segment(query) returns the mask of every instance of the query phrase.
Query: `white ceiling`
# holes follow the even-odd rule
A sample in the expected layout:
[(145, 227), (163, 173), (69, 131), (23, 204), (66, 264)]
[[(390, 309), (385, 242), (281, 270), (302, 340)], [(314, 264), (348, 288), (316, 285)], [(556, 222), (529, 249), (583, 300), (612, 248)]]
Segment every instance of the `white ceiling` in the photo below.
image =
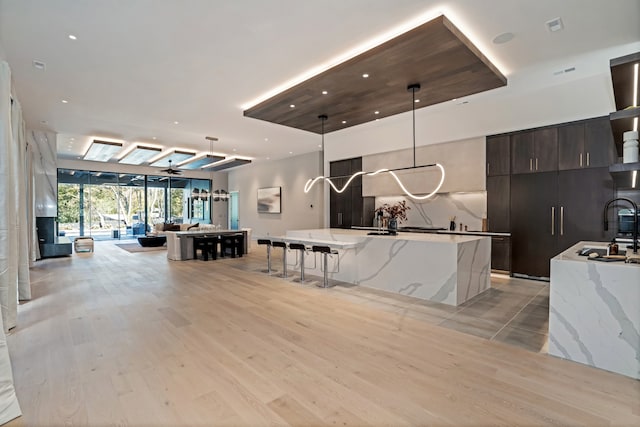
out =
[[(3, 52), (12, 69), (14, 84), (28, 128), (58, 133), (58, 157), (74, 159), (86, 152), (90, 135), (202, 151), (210, 150), (205, 135), (219, 137), (212, 150), (221, 154), (248, 156), (259, 162), (318, 150), (318, 135), (244, 117), (242, 106), (292, 79), (378, 37), (408, 25), (421, 23), (443, 11), (504, 73), (512, 84), (536, 76), (535, 86), (557, 85), (552, 71), (569, 67), (588, 53), (640, 42), (640, 0), (466, 0), (452, 1), (410, 0), (327, 0), (320, 2), (297, 0), (111, 0), (107, 1), (49, 0), (0, 0), (0, 56)], [(483, 95), (497, 97), (531, 86), (519, 83)], [(565, 30), (553, 33), (547, 30), (545, 21), (561, 16)], [(510, 43), (495, 45), (491, 39), (506, 31), (516, 35)], [(34, 69), (33, 60), (45, 62), (46, 71)], [(549, 72), (532, 73), (544, 66)], [(69, 34), (77, 35), (77, 40), (68, 39)]]

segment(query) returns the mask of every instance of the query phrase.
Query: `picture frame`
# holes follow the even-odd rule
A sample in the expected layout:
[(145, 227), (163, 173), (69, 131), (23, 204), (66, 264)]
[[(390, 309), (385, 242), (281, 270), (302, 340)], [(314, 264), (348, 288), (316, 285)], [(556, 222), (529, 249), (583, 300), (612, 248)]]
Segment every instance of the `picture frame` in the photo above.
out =
[(269, 187), (267, 188), (259, 188), (257, 191), (257, 209), (258, 213), (264, 213), (277, 214), (281, 213), (281, 187)]

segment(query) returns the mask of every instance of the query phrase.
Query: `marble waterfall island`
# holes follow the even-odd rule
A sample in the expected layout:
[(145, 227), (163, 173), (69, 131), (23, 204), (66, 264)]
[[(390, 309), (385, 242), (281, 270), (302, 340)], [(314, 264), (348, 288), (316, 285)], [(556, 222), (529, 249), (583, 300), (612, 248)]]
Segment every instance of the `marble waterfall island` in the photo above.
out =
[(551, 264), (548, 350), (549, 354), (624, 375), (636, 379), (640, 379), (640, 264), (635, 264), (620, 262), (599, 262), (577, 254), (583, 247), (598, 248), (606, 248), (606, 243), (598, 242), (580, 242), (552, 259)]
[[(292, 230), (285, 233), (288, 239), (299, 239), (306, 242), (316, 240), (324, 242), (354, 242), (353, 247), (338, 248), (339, 255), (333, 259), (329, 269), (331, 279), (337, 280), (456, 306), (490, 288), (490, 276), (491, 242), (490, 237), (412, 233), (400, 233), (395, 236), (371, 236), (362, 230), (336, 229), (317, 229), (315, 230)], [(322, 276), (319, 261), (305, 269), (307, 273)]]

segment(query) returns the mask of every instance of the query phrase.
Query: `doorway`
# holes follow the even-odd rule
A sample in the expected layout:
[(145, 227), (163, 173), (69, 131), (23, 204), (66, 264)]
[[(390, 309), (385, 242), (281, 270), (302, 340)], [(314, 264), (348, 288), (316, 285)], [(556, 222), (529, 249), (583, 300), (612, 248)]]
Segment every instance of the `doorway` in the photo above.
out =
[(239, 230), (239, 204), (238, 202), (239, 194), (236, 190), (229, 193), (229, 212), (230, 230)]

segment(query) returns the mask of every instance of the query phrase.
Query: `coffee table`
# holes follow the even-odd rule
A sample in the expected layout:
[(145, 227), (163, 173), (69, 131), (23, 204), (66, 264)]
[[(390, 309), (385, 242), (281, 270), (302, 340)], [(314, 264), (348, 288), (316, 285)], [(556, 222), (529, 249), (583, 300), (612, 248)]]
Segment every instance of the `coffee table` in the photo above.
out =
[(166, 236), (142, 236), (137, 238), (137, 239), (139, 243), (142, 247), (154, 247), (163, 246), (166, 242)]

